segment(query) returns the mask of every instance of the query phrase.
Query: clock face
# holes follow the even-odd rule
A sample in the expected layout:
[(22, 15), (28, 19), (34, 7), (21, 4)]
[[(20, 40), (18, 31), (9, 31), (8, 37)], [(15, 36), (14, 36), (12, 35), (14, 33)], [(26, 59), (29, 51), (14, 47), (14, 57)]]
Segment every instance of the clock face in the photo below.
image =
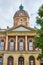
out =
[(23, 16), (23, 13), (20, 13), (20, 16)]

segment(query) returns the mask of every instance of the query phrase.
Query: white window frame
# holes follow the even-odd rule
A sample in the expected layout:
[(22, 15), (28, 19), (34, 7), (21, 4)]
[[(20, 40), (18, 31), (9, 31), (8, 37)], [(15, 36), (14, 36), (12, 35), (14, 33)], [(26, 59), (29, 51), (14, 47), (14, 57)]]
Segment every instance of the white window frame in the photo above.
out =
[[(10, 42), (9, 50), (12, 51), (14, 50), (14, 41), (12, 39)], [(12, 44), (13, 44), (13, 45), (12, 46)]]
[(33, 50), (33, 44), (32, 40), (29, 40), (29, 50)]
[[(22, 51), (24, 50), (24, 44), (23, 40), (20, 40), (19, 45), (19, 50)], [(21, 44), (21, 45), (20, 46), (20, 44)]]

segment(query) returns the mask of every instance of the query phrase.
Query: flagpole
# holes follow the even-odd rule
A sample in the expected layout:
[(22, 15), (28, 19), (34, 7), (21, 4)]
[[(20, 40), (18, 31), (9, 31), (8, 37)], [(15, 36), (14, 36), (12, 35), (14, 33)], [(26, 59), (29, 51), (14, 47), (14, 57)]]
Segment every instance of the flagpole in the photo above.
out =
[(22, 4), (22, 0), (21, 1), (21, 6)]

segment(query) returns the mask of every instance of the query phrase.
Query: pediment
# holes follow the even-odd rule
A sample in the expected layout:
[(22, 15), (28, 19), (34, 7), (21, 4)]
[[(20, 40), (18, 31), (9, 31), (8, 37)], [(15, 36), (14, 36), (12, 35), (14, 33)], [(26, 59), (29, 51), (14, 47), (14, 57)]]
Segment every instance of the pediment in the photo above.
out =
[(19, 28), (14, 29), (11, 31), (32, 31), (23, 27), (19, 27)]
[(27, 31), (31, 32), (29, 31), (34, 32), (35, 32), (34, 28), (27, 27), (20, 25), (22, 26), (15, 27), (14, 29), (14, 27), (7, 30), (8, 31), (13, 31), (11, 32), (18, 31), (24, 31), (22, 32)]

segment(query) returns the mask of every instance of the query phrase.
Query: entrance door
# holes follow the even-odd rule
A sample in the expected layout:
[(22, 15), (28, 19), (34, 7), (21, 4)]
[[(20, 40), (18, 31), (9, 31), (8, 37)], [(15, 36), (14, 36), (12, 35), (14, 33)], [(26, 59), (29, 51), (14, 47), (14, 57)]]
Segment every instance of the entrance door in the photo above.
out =
[(24, 65), (24, 58), (22, 57), (21, 56), (18, 60), (18, 65)]

